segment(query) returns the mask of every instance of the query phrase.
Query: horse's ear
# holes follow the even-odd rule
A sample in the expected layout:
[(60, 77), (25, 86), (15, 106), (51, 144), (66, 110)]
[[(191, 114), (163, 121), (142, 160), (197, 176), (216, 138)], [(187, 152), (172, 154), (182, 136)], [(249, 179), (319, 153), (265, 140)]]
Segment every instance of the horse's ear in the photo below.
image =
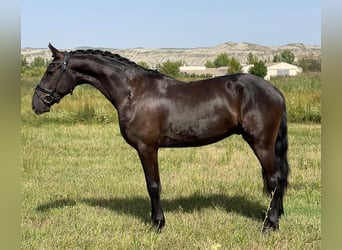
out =
[(48, 46), (51, 52), (52, 52), (52, 56), (55, 58), (58, 58), (61, 53), (58, 49), (56, 49), (50, 42)]

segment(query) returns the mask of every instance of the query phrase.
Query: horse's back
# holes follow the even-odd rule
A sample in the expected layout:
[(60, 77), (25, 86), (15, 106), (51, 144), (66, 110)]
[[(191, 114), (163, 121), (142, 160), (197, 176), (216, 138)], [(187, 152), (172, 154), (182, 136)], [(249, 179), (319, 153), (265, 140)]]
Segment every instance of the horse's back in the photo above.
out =
[(169, 113), (166, 121), (168, 132), (178, 139), (188, 141), (194, 141), (205, 144), (214, 142), (233, 134), (238, 134), (243, 133), (243, 130), (247, 131), (271, 129), (275, 130), (278, 128), (282, 113), (285, 104), (283, 95), (269, 82), (263, 79), (250, 74), (234, 74), (211, 79), (187, 83), (182, 84), (182, 88), (178, 89), (174, 87), (175, 96), (169, 96), (171, 103)]

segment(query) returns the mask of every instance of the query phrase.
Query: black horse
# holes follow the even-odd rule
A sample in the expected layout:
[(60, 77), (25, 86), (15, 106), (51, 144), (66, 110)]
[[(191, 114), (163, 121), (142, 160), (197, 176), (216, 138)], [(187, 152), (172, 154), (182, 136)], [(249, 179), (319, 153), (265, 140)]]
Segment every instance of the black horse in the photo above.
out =
[(279, 228), (279, 218), (284, 213), (283, 204), (283, 197), (287, 184), (289, 168), (287, 160), (287, 126), (286, 109), (284, 97), (273, 85), (261, 78), (248, 74), (235, 74), (204, 80), (185, 83), (166, 76), (156, 71), (145, 69), (123, 57), (109, 52), (97, 50), (79, 50), (68, 52), (61, 52), (49, 44), (54, 60), (49, 64), (41, 81), (35, 88), (32, 103), (32, 108), (36, 114), (41, 114), (50, 110), (50, 106), (58, 102), (66, 95), (72, 92), (76, 86), (85, 83), (90, 84), (99, 90), (117, 109), (121, 133), (127, 143), (137, 150), (144, 171), (152, 208), (151, 215), (152, 223), (159, 230), (166, 224), (160, 198), (161, 186), (158, 167), (158, 148), (163, 147), (192, 147), (205, 145), (216, 142), (233, 134), (241, 134), (243, 138), (251, 147), (261, 164), (265, 190), (270, 194), (271, 198), (270, 206), (267, 212), (263, 227), (263, 231), (275, 230)]

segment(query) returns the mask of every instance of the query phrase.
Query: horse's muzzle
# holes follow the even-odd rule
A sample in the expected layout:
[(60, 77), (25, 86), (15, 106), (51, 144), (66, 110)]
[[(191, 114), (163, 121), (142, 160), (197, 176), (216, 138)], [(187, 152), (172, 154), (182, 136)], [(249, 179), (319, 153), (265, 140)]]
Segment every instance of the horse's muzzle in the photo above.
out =
[(38, 96), (36, 93), (33, 95), (32, 102), (32, 109), (35, 113), (35, 114), (39, 115), (43, 113), (48, 112), (50, 111), (50, 107), (43, 102)]

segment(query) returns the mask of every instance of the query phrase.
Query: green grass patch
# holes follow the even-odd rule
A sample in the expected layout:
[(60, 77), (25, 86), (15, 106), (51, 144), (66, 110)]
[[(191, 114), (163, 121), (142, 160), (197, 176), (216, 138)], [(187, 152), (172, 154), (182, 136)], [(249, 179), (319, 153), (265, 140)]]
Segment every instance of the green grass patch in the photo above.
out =
[(321, 93), (321, 73), (319, 72), (317, 73), (309, 73), (301, 74), (296, 77), (289, 77), (291, 76), (271, 78), (271, 82), (282, 91), (286, 99), (287, 108), (288, 114), (288, 120), (291, 122), (300, 122), (321, 123), (321, 103), (320, 99)]
[(285, 198), (285, 215), (280, 222), (280, 231), (269, 235), (261, 234), (261, 228), (264, 214), (269, 201), (262, 193), (261, 169), (256, 158), (246, 143), (238, 136), (233, 136), (207, 147), (180, 149), (161, 149), (159, 155), (161, 177), (163, 188), (162, 198), (167, 224), (160, 235), (150, 231), (149, 217), (150, 204), (146, 189), (143, 172), (136, 152), (124, 142), (116, 124), (48, 124), (37, 126), (22, 124), (22, 249), (232, 249), (316, 249), (321, 247), (320, 214), (321, 187), (320, 176), (320, 125), (309, 125), (289, 124), (289, 161), (291, 166), (290, 185)]

